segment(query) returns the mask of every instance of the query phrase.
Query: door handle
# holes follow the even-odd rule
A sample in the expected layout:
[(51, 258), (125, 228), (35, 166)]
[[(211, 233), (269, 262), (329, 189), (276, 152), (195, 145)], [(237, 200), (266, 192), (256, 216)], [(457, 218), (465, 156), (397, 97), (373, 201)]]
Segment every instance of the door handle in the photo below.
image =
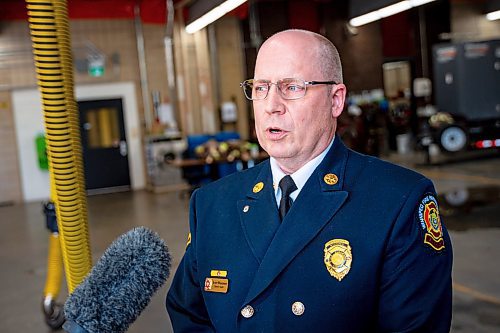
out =
[(120, 155), (125, 157), (126, 155), (127, 157), (128, 151), (127, 142), (122, 140), (121, 142), (120, 140), (119, 150), (120, 148)]

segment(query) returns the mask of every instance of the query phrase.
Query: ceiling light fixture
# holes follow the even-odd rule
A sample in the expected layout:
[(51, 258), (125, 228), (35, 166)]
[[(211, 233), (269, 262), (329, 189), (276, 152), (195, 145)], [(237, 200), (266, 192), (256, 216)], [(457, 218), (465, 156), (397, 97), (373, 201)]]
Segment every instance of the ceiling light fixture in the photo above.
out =
[(496, 10), (498, 11), (489, 12), (491, 13), (486, 14), (486, 18), (490, 21), (491, 21), (495, 20), (500, 19), (500, 10)]
[(396, 14), (414, 7), (420, 6), (427, 3), (431, 2), (436, 0), (404, 0), (388, 6), (382, 8), (357, 17), (351, 19), (349, 22), (350, 25), (356, 27), (370, 23), (392, 15)]
[(218, 19), (247, 1), (248, 0), (228, 0), (214, 8), (199, 18), (192, 22), (186, 26), (186, 32), (191, 34), (196, 32), (200, 30)]

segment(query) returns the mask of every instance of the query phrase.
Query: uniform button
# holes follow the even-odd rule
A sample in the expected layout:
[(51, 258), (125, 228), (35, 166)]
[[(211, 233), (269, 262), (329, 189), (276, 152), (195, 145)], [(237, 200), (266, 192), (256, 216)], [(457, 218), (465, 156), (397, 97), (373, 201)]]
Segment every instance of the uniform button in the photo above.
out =
[(254, 314), (254, 310), (252, 306), (248, 305), (246, 305), (241, 311), (241, 315), (245, 318), (251, 318)]
[(301, 302), (294, 302), (292, 305), (292, 312), (297, 316), (299, 316), (303, 314), (305, 310), (305, 307), (303, 303)]

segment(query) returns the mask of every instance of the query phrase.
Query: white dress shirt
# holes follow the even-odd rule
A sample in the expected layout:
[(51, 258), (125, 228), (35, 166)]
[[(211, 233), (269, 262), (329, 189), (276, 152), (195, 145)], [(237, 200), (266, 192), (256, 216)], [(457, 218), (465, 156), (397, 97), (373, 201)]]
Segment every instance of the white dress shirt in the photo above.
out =
[[(294, 202), (297, 197), (311, 175), (317, 167), (322, 161), (331, 147), (334, 141), (335, 137), (334, 137), (326, 149), (319, 155), (307, 163), (295, 172), (290, 174), (298, 189), (291, 193), (290, 196)], [(286, 174), (282, 171), (277, 162), (273, 157), (270, 157), (270, 161), (271, 169), (273, 177), (273, 187), (275, 192), (275, 196), (278, 207), (281, 197), (281, 191), (278, 185), (280, 181)]]

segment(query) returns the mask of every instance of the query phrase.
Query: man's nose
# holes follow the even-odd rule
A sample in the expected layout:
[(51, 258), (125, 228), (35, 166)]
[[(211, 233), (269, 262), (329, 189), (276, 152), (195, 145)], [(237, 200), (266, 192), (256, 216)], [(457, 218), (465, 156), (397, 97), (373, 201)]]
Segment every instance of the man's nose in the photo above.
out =
[(263, 101), (266, 103), (265, 107), (265, 111), (268, 113), (283, 113), (286, 111), (285, 110), (283, 102), (284, 100), (277, 84), (272, 84), (269, 88), (268, 94), (265, 100)]

